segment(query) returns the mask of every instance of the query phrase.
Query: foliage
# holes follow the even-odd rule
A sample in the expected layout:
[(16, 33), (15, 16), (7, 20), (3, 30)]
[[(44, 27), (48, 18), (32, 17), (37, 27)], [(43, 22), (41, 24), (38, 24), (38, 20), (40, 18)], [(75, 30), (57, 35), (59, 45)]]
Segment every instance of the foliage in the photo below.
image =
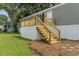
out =
[(9, 23), (7, 16), (3, 15), (0, 15), (0, 22), (1, 24), (5, 24)]
[(8, 13), (11, 20), (12, 25), (14, 25), (18, 23), (19, 22), (19, 18), (20, 19), (27, 16), (40, 11), (50, 7), (56, 4), (54, 3), (15, 3), (7, 4), (3, 3), (5, 4), (0, 4), (0, 9), (5, 9)]
[[(0, 4), (0, 9), (5, 9), (8, 13), (11, 19), (14, 19), (12, 21), (15, 19), (19, 20), (18, 19), (18, 18), (22, 18), (37, 12), (43, 10), (52, 6), (56, 4), (54, 3), (28, 3), (30, 4), (26, 3), (28, 4), (24, 3), (17, 3), (19, 4), (15, 3), (10, 3), (12, 4)], [(14, 22), (15, 22), (15, 21), (14, 20)]]

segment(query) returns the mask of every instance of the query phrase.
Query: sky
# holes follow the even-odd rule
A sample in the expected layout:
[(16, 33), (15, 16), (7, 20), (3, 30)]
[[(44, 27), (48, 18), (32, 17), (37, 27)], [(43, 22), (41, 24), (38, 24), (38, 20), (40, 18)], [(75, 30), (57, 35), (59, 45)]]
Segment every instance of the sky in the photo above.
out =
[(0, 14), (2, 14), (7, 16), (9, 21), (10, 21), (10, 19), (8, 13), (3, 9), (1, 9), (0, 12)]

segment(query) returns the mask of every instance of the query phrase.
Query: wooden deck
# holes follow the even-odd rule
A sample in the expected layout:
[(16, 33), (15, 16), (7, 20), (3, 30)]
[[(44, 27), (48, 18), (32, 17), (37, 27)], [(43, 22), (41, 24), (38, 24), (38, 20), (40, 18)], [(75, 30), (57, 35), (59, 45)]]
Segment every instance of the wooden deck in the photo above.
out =
[(60, 32), (58, 28), (56, 27), (54, 23), (52, 23), (48, 20), (51, 20), (45, 17), (44, 20), (44, 22), (42, 21), (41, 20), (39, 17), (35, 16), (32, 17), (28, 19), (22, 20), (21, 23), (21, 27), (33, 26), (37, 26), (38, 28), (37, 29), (41, 34), (42, 35), (44, 40), (48, 42), (50, 44), (56, 43), (60, 41), (61, 41), (60, 36)]

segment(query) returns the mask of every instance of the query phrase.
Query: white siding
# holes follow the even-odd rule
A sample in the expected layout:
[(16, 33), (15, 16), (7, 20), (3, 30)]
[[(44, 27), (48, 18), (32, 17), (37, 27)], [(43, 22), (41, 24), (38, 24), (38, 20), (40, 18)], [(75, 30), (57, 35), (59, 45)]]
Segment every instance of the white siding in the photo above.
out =
[(63, 25), (61, 26), (56, 26), (59, 28), (61, 32), (61, 38), (65, 38), (73, 40), (79, 40), (79, 25)]
[(79, 3), (67, 3), (69, 4), (62, 5), (56, 8), (52, 9), (53, 20), (54, 18), (56, 20), (56, 24), (59, 25), (74, 25), (72, 24), (76, 25), (74, 24), (79, 24)]
[(42, 38), (41, 34), (37, 31), (36, 26), (30, 26), (28, 27), (21, 27), (20, 29), (21, 37), (26, 38), (28, 38), (34, 40), (38, 40), (42, 39)]
[(48, 11), (47, 14), (47, 18), (52, 18), (52, 11)]

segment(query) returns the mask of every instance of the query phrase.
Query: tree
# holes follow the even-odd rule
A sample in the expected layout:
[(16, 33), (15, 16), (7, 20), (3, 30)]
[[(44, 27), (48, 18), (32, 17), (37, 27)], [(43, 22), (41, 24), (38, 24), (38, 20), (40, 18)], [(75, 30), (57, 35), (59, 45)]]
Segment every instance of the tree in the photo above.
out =
[(0, 15), (0, 23), (4, 25), (8, 23), (9, 23), (7, 16), (3, 15)]
[(54, 3), (28, 3), (30, 4), (26, 3), (15, 3), (7, 4), (3, 3), (5, 4), (0, 4), (0, 9), (5, 9), (8, 13), (11, 20), (11, 24), (12, 26), (15, 30), (15, 26), (14, 28), (13, 25), (17, 24), (19, 22), (19, 18), (20, 19), (24, 17), (28, 17), (27, 16), (40, 11), (50, 7), (56, 4)]

